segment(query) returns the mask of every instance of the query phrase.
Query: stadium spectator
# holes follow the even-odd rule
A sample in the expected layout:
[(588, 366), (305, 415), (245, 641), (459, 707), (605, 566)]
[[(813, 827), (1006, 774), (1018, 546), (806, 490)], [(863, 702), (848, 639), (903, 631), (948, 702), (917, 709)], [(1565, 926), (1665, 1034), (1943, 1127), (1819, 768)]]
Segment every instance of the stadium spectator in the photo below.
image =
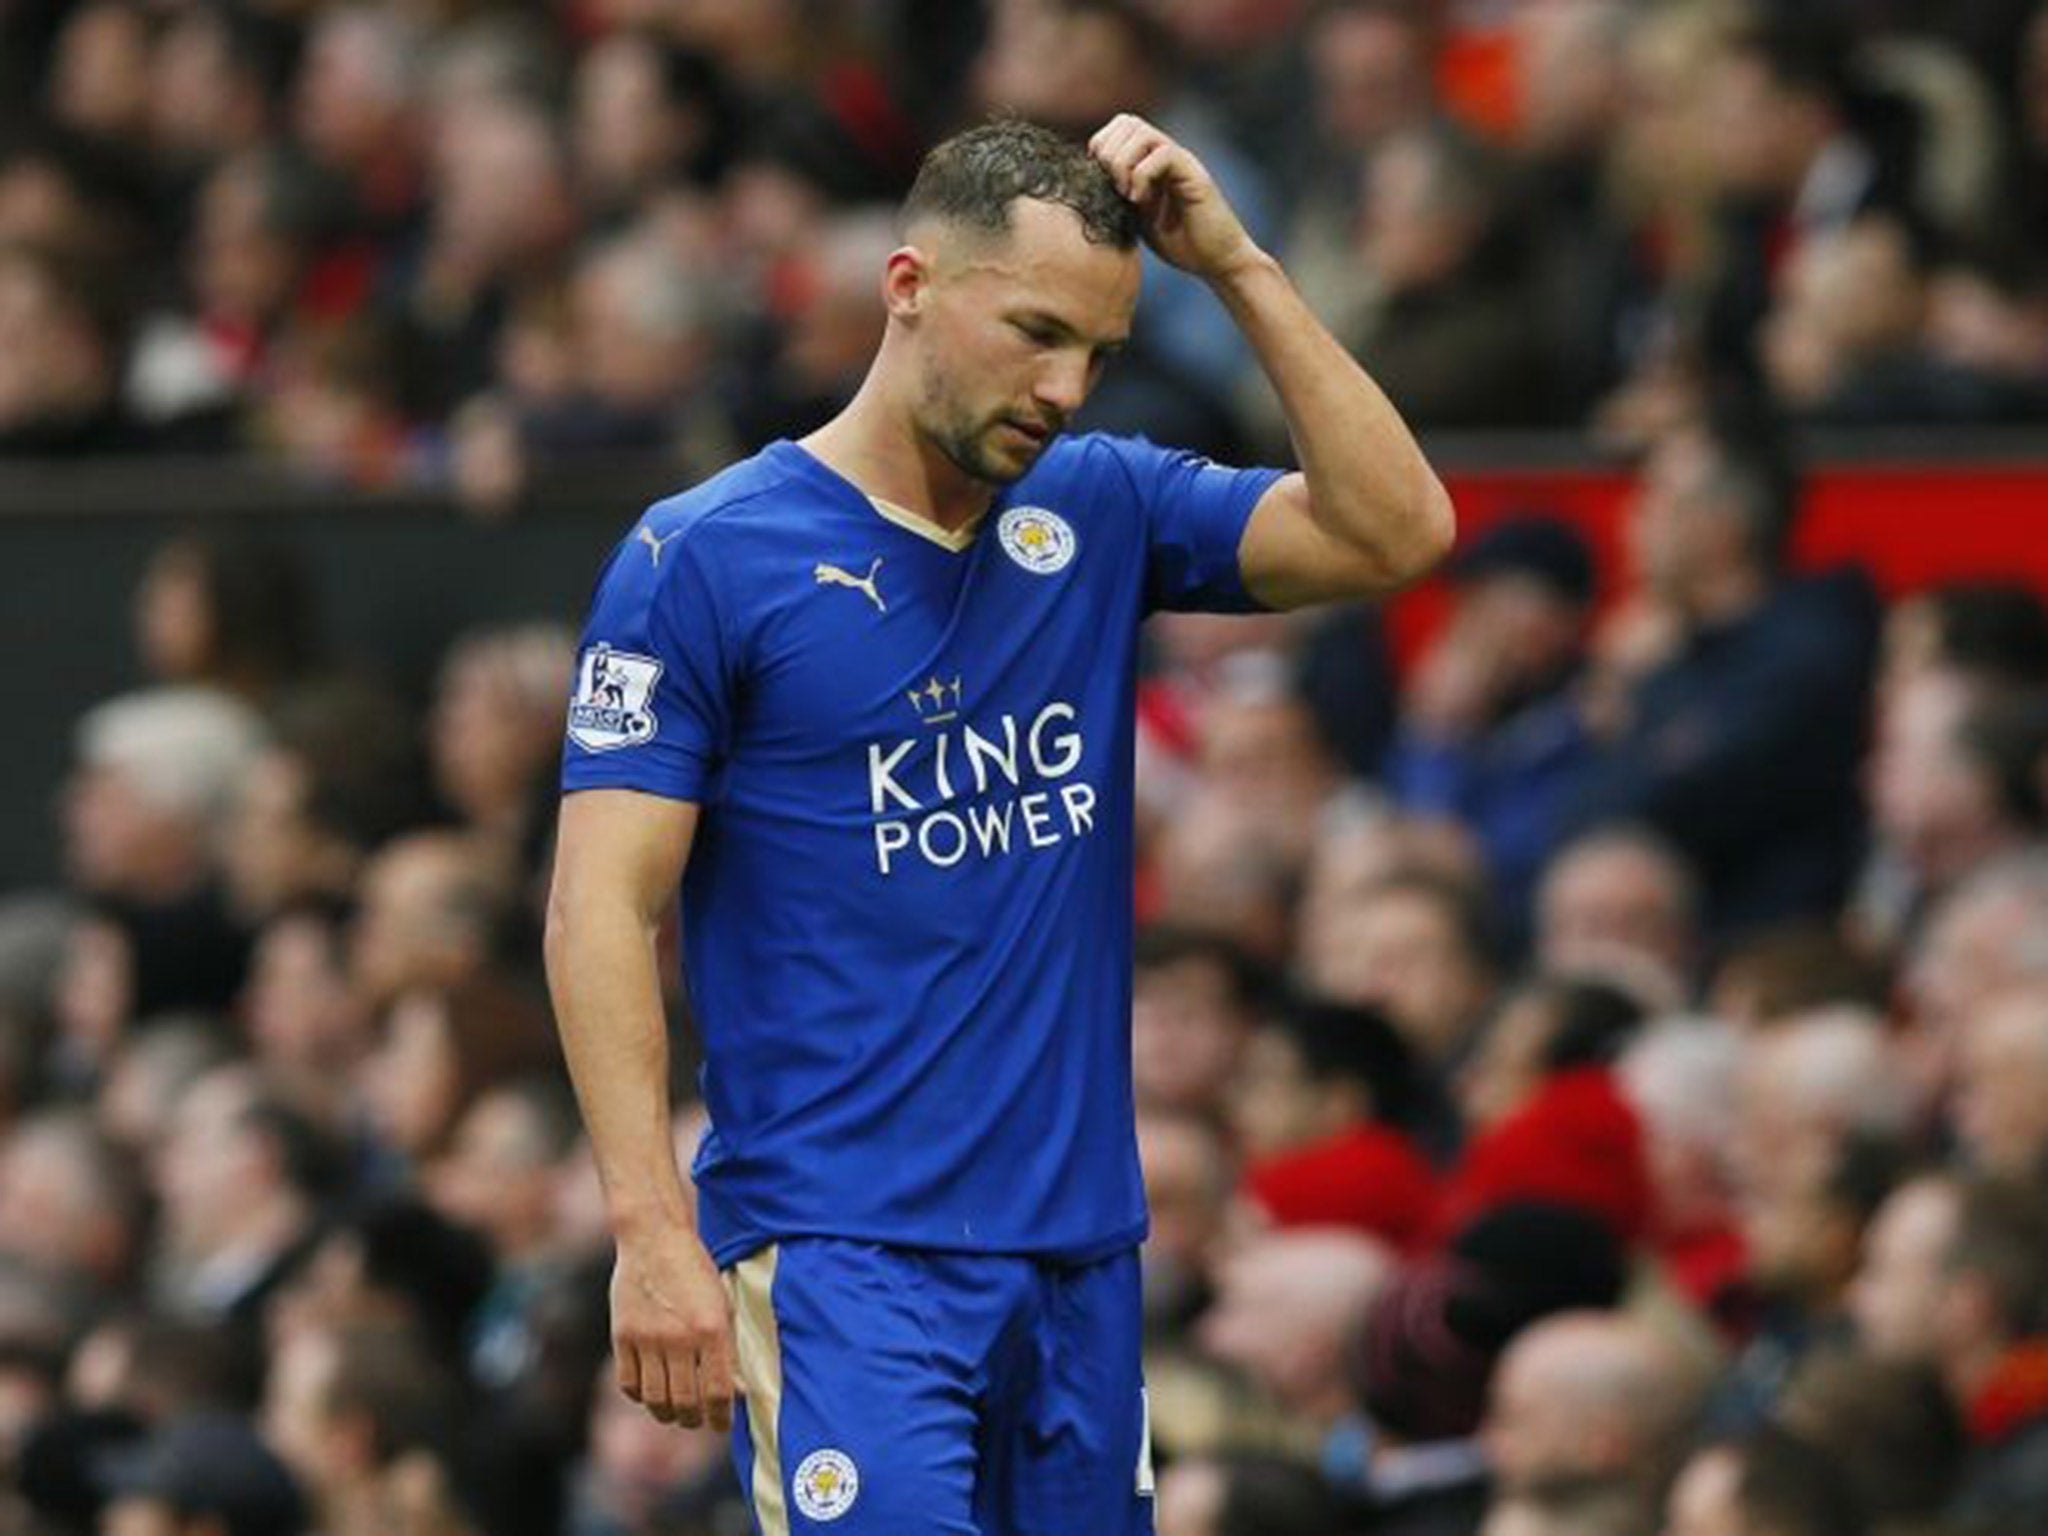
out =
[(468, 1365), (473, 1378), (489, 1389), (512, 1386), (533, 1364), (539, 1349), (533, 1314), (576, 1256), (564, 1251), (556, 1233), (555, 1188), (577, 1132), (573, 1103), (551, 1079), (529, 1076), (484, 1091), (458, 1122), (446, 1152), (426, 1169), (422, 1181), (430, 1203), (451, 1221), (484, 1236), (493, 1252), (494, 1281), (469, 1324)]
[(1638, 586), (1595, 641), (1598, 688), (1588, 708), (1602, 748), (1580, 786), (1580, 820), (1642, 818), (1675, 842), (1699, 871), (1707, 932), (1722, 937), (1786, 918), (1827, 914), (1845, 892), (1858, 829), (1854, 783), (1875, 641), (1875, 613), (1867, 583), (1851, 572), (1788, 579), (1781, 567), (1794, 509), (1791, 485), (1755, 444), (1700, 425), (1664, 440), (1648, 460), (1629, 516), (1630, 548)]
[(470, 1229), (448, 1221), (408, 1192), (363, 1197), (333, 1217), (288, 1283), (278, 1290), (264, 1313), (265, 1332), (274, 1347), (301, 1335), (365, 1325), (397, 1328), (414, 1333), (438, 1361), (454, 1371), (463, 1357), (469, 1324), (492, 1279), (489, 1246)]
[(155, 1021), (124, 1043), (108, 1069), (95, 1104), (97, 1123), (109, 1138), (135, 1156), (152, 1159), (168, 1136), (177, 1106), (201, 1077), (235, 1058), (230, 1032), (219, 1021), (202, 1014)]
[(1328, 1462), (1341, 1485), (1358, 1489), (1370, 1507), (1366, 1529), (1425, 1536), (1476, 1531), (1490, 1497), (1484, 1453), (1478, 1440), (1489, 1386), (1502, 1350), (1524, 1329), (1553, 1312), (1614, 1306), (1623, 1284), (1622, 1251), (1600, 1222), (1577, 1212), (1535, 1201), (1498, 1205), (1456, 1235), (1443, 1253), (1404, 1266), (1370, 1310), (1353, 1356), (1353, 1378), (1366, 1433), (1332, 1445)]
[(1152, 1221), (1144, 1246), (1143, 1304), (1148, 1338), (1176, 1348), (1192, 1319), (1206, 1308), (1211, 1298), (1210, 1271), (1224, 1252), (1237, 1176), (1236, 1158), (1217, 1124), (1189, 1113), (1141, 1109), (1138, 1120), (1139, 1153)]
[(1690, 1459), (1672, 1489), (1666, 1510), (1665, 1536), (1748, 1536), (1767, 1532), (1774, 1536), (1858, 1536), (1865, 1531), (1864, 1515), (1836, 1460), (1818, 1446), (1779, 1427), (1765, 1426), (1740, 1439), (1708, 1445)]
[(1646, 1324), (1621, 1314), (1571, 1311), (1532, 1323), (1507, 1346), (1493, 1378), (1482, 1436), (1499, 1495), (1552, 1494), (1568, 1489), (1585, 1498), (1597, 1491), (1635, 1509), (1634, 1529), (1647, 1529), (1660, 1505), (1699, 1406), (1701, 1377), (1682, 1352)]
[(227, 913), (216, 870), (216, 844), (223, 824), (259, 749), (262, 728), (253, 711), (224, 695), (201, 688), (166, 688), (124, 695), (94, 707), (77, 726), (77, 765), (63, 803), (66, 864), (73, 886), (98, 900), (101, 915), (126, 945), (131, 990), (126, 997), (128, 1017), (143, 1017), (174, 1007), (224, 1008), (240, 986), (246, 961), (246, 941)]
[(1826, 16), (1765, 11), (1737, 28), (1705, 65), (1703, 132), (1715, 147), (1715, 231), (1723, 254), (1707, 297), (1704, 343), (1712, 376), (1741, 382), (1756, 378), (1755, 335), (1771, 299), (1774, 265), (1797, 260), (1810, 243), (1840, 231), (1867, 211), (1900, 207), (1906, 202), (1910, 147), (1881, 141), (1857, 121), (1858, 86), (1843, 31)]
[(1312, 1469), (1282, 1456), (1241, 1453), (1178, 1462), (1164, 1473), (1158, 1483), (1157, 1516), (1159, 1536), (1307, 1536), (1348, 1528), (1358, 1513)]
[(1134, 1087), (1140, 1107), (1215, 1116), (1224, 1112), (1250, 1034), (1262, 1017), (1270, 985), (1261, 968), (1235, 944), (1220, 935), (1156, 925), (1139, 933), (1135, 953), (1132, 1032)]
[(360, 902), (351, 936), (350, 973), (362, 1003), (373, 1010), (384, 1010), (406, 993), (445, 990), (480, 975), (492, 959), (512, 902), (501, 861), (486, 844), (457, 832), (433, 831), (408, 834), (384, 845), (363, 871), (359, 888)]
[(1995, 996), (1966, 1027), (1960, 1050), (1952, 1120), (1961, 1152), (1973, 1167), (1981, 1172), (2022, 1182), (2048, 1178), (2048, 987), (2039, 984)]
[(1748, 1429), (1764, 1420), (1794, 1371), (1814, 1350), (1841, 1343), (1847, 1334), (1849, 1297), (1865, 1233), (1896, 1175), (1898, 1158), (1884, 1144), (1856, 1142), (1844, 1145), (1818, 1183), (1744, 1192), (1739, 1204), (1750, 1331), (1717, 1389), (1709, 1417), (1722, 1430)]
[(1435, 1079), (1465, 1054), (1495, 992), (1494, 956), (1483, 910), (1467, 891), (1447, 880), (1418, 872), (1394, 874), (1333, 905), (1303, 934), (1302, 971), (1315, 991), (1336, 1001), (1381, 1008), (1424, 1071)]
[(590, 1398), (588, 1451), (577, 1467), (562, 1530), (565, 1536), (653, 1536), (673, 1529), (720, 1530), (742, 1526), (749, 1520), (723, 1439), (713, 1431), (660, 1425), (617, 1393), (607, 1367)]
[(1960, 1212), (1961, 1183), (1944, 1172), (1926, 1172), (1903, 1181), (1877, 1211), (1865, 1233), (1860, 1261), (1848, 1297), (1859, 1343), (1874, 1359), (1891, 1364), (1934, 1364), (1936, 1353), (1937, 1312)]
[(1528, 1103), (1551, 1075), (1580, 1067), (1611, 1064), (1623, 1053), (1643, 1019), (1642, 1009), (1626, 994), (1604, 983), (1540, 976), (1518, 984), (1502, 999), (1459, 1079), (1458, 1090), (1464, 1125), (1470, 1133), (1485, 1133)]
[(1295, 155), (1276, 157), (1299, 187), (1281, 254), (1313, 306), (1342, 334), (1355, 326), (1371, 299), (1371, 280), (1356, 258), (1357, 225), (1367, 197), (1367, 172), (1374, 155), (1401, 132), (1433, 120), (1438, 112), (1429, 29), (1416, 8), (1380, 0), (1349, 0), (1320, 8), (1309, 18), (1304, 43), (1313, 131), (1302, 132)]
[(249, 1536), (298, 1529), (304, 1516), (304, 1500), (292, 1477), (273, 1451), (236, 1416), (204, 1413), (186, 1416), (160, 1429), (143, 1444), (134, 1465), (108, 1471), (107, 1506), (100, 1529), (114, 1536), (196, 1536), (211, 1529), (232, 1536)]
[(1932, 901), (1976, 869), (2023, 850), (2043, 824), (2042, 789), (2035, 781), (2036, 758), (2048, 745), (2048, 720), (2038, 720), (2031, 704), (1958, 673), (1932, 669), (1896, 685), (1877, 714), (1875, 744), (1868, 767), (1875, 848), (1860, 903), (1862, 918), (1878, 937), (1895, 940)]
[(2048, 1376), (2048, 1321), (2041, 1309), (2048, 1292), (2048, 1224), (2038, 1187), (1974, 1178), (1959, 1182), (1920, 1181), (1903, 1189), (1885, 1213), (1886, 1226), (1874, 1242), (1857, 1290), (1858, 1316), (1872, 1349), (1884, 1358), (1931, 1364), (1938, 1370), (1970, 1443), (1958, 1488), (1945, 1516), (1958, 1530), (2016, 1535), (2048, 1519)]
[(729, 85), (708, 56), (666, 46), (660, 38), (643, 30), (623, 29), (598, 36), (578, 61), (573, 88), (572, 143), (583, 198), (600, 223), (623, 222), (679, 174), (700, 188), (713, 184), (733, 149), (736, 108)]
[(1653, 273), (1630, 228), (1613, 147), (1627, 138), (1627, 51), (1638, 16), (1618, 0), (1550, 0), (1517, 9), (1514, 86), (1522, 107), (1513, 142), (1518, 203), (1527, 208), (1532, 310), (1538, 319), (1557, 413), (1579, 421), (1621, 379), (1631, 329), (1640, 324), (1653, 299)]
[(1400, 1250), (1415, 1247), (1428, 1231), (1435, 1203), (1434, 1173), (1406, 1131), (1416, 1104), (1413, 1064), (1406, 1046), (1389, 1021), (1372, 1009), (1296, 1000), (1278, 1009), (1274, 1019), (1252, 1037), (1228, 1112), (1246, 1161), (1243, 1191), (1255, 1207), (1281, 1227), (1346, 1227), (1361, 1230)]
[(1647, 828), (1616, 825), (1589, 830), (1565, 843), (1543, 869), (1535, 894), (1533, 958), (1540, 970), (1553, 975), (1600, 977), (1637, 995), (1646, 1003), (1676, 1007), (1690, 994), (1692, 977), (1704, 946), (1697, 882), (1683, 855), (1665, 838)]
[(415, 989), (401, 993), (386, 1012), (375, 1048), (362, 1060), (357, 1079), (365, 1117), (386, 1152), (419, 1169), (445, 1148), (461, 1119), (486, 1090), (530, 1073), (558, 1068), (560, 1057), (547, 1011), (523, 988), (481, 973), (443, 990)]
[(474, 1532), (451, 1481), (455, 1452), (450, 1443), (462, 1425), (457, 1388), (418, 1341), (400, 1327), (359, 1324), (351, 1327), (300, 1331), (283, 1341), (272, 1363), (261, 1416), (264, 1433), (301, 1484), (314, 1508), (315, 1527), (329, 1536), (375, 1536), (395, 1530), (458, 1536)]
[(135, 594), (135, 630), (145, 668), (166, 686), (209, 686), (263, 709), (277, 704), (287, 690), (304, 683), (319, 659), (319, 622), (308, 573), (293, 553), (274, 543), (217, 532), (191, 532), (157, 548)]
[(23, 456), (81, 458), (148, 447), (147, 433), (124, 411), (118, 395), (128, 336), (116, 279), (102, 273), (90, 255), (48, 246), (0, 243), (0, 457)]
[(1737, 1121), (1741, 1043), (1731, 1026), (1717, 1019), (1670, 1017), (1647, 1028), (1624, 1051), (1616, 1068), (1622, 1091), (1642, 1122), (1645, 1157), (1653, 1193), (1653, 1211), (1647, 1241), (1668, 1279), (1710, 1320), (1726, 1322), (1726, 1306), (1743, 1270), (1744, 1256), (1735, 1210), (1735, 1181), (1729, 1151)]
[(1789, 1382), (1778, 1412), (1779, 1421), (1835, 1458), (1870, 1523), (1871, 1536), (1921, 1536), (1940, 1529), (1938, 1522), (1960, 1470), (1964, 1446), (1962, 1421), (1944, 1393), (1939, 1377), (1926, 1366), (1885, 1362), (1852, 1352), (1834, 1351), (1808, 1358)]
[(84, 1112), (47, 1109), (18, 1123), (0, 1144), (0, 1253), (26, 1264), (56, 1282), (101, 1295), (114, 1295), (133, 1275), (144, 1246), (144, 1190), (127, 1152), (103, 1136)]
[(1941, 584), (1904, 597), (1892, 605), (1886, 619), (1879, 694), (1880, 704), (1907, 682), (1930, 671), (1940, 671), (2005, 689), (2024, 690), (2048, 685), (2048, 610), (2041, 595), (2022, 583), (1999, 577)]
[(1534, 424), (1554, 410), (1539, 330), (1530, 305), (1525, 237), (1516, 224), (1503, 169), (1486, 149), (1446, 123), (1434, 122), (1402, 130), (1377, 151), (1370, 164), (1355, 253), (1374, 283), (1373, 301), (1343, 339), (1357, 355), (1368, 358), (1413, 420), (1430, 427)]
[(149, 1284), (156, 1303), (171, 1316), (252, 1327), (270, 1296), (302, 1262), (317, 1235), (317, 1217), (335, 1171), (320, 1135), (269, 1090), (252, 1067), (232, 1063), (201, 1077), (178, 1107), (167, 1137), (149, 1169), (161, 1207), (161, 1231)]
[(373, 1045), (371, 1019), (348, 984), (344, 923), (336, 911), (308, 902), (281, 912), (263, 929), (257, 941), (240, 1012), (249, 1052), (273, 1087), (297, 1111), (330, 1135), (343, 1139), (361, 1132), (353, 1077)]
[(1998, 993), (2048, 978), (2048, 862), (2037, 848), (1979, 871), (1936, 905), (1905, 957), (1902, 980), (1911, 1023), (1899, 1046), (1926, 1114), (1939, 1115), (1954, 1084), (1957, 1057), (1967, 1026)]
[(1781, 286), (1781, 297), (1762, 324), (1761, 349), (1764, 369), (1779, 404), (1802, 421), (1833, 426), (1996, 419), (2000, 409), (1994, 382), (1936, 359), (1928, 344), (1931, 273), (1926, 256), (1900, 221), (1872, 213), (1843, 228), (1805, 240)]
[(1526, 513), (1495, 524), (1451, 558), (1445, 573), (1456, 586), (1456, 604), (1407, 683), (1399, 727), (1382, 770), (1387, 791), (1410, 813), (1456, 818), (1478, 831), (1500, 908), (1521, 930), (1539, 868), (1554, 846), (1562, 805), (1586, 743), (1567, 693), (1584, 653), (1585, 626), (1594, 591), (1594, 565), (1582, 539), (1561, 519)]
[(270, 742), (252, 764), (225, 830), (222, 858), (233, 904), (244, 921), (258, 922), (299, 901), (346, 903), (353, 897), (368, 854), (426, 818), (425, 774), (411, 716), (390, 694), (357, 679), (329, 678), (297, 687), (274, 708)]
[(557, 754), (575, 659), (573, 638), (563, 629), (539, 625), (475, 632), (454, 644), (445, 662), (427, 728), (435, 783), (443, 799), (473, 830), (518, 852), (533, 835), (541, 806), (548, 798), (545, 780)]
[(1273, 1233), (1246, 1244), (1218, 1267), (1216, 1301), (1196, 1326), (1201, 1346), (1215, 1358), (1246, 1373), (1313, 1440), (1329, 1434), (1353, 1408), (1347, 1356), (1352, 1335), (1391, 1279), (1394, 1266), (1386, 1246), (1356, 1231), (1303, 1231)]

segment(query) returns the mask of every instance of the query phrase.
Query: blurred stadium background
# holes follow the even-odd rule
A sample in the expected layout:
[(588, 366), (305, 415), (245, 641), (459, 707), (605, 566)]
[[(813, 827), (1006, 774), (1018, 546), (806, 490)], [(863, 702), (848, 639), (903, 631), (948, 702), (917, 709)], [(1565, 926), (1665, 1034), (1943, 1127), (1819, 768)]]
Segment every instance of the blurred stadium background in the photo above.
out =
[[(1373, 612), (1155, 624), (1140, 714), (1137, 1071), (1149, 1190), (1148, 1341), (1162, 1536), (2042, 1536), (2048, 1513), (2048, 8), (2037, 0), (911, 0), (0, 0), (0, 642), (12, 659), (0, 816), (0, 1531), (253, 1536), (718, 1536), (750, 1528), (715, 1437), (655, 1427), (606, 1387), (603, 1221), (540, 994), (536, 937), (574, 627), (599, 560), (644, 502), (830, 412), (873, 348), (891, 207), (929, 142), (991, 110), (1085, 133), (1118, 109), (1148, 113), (1200, 153), (1327, 320), (1419, 427), (1461, 505), (1461, 549), (1443, 576)], [(1285, 430), (1226, 321), (1193, 283), (1152, 270), (1135, 338), (1084, 419), (1235, 460), (1285, 458)], [(679, 998), (678, 1148), (698, 1132)]]

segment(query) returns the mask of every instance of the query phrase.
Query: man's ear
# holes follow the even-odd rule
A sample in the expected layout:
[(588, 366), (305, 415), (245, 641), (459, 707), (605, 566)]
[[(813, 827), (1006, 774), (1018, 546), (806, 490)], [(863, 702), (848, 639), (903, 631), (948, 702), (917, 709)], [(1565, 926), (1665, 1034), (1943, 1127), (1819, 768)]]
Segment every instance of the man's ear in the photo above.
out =
[(932, 280), (932, 256), (926, 248), (915, 245), (904, 245), (891, 253), (884, 268), (882, 294), (888, 314), (893, 319), (912, 319), (920, 312)]

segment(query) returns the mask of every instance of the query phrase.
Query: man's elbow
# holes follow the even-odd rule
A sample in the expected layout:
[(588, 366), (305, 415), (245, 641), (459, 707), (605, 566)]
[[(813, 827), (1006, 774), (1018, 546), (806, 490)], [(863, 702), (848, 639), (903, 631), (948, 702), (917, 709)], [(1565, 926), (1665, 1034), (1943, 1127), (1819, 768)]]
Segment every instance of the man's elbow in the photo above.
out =
[(1425, 469), (1422, 474), (1423, 485), (1417, 491), (1411, 516), (1405, 520), (1413, 531), (1404, 551), (1406, 566), (1401, 579), (1404, 583), (1423, 577), (1449, 555), (1456, 538), (1456, 520), (1454, 504), (1447, 490), (1434, 472)]
[(1425, 467), (1418, 476), (1419, 483), (1405, 490), (1391, 506), (1383, 502), (1352, 525), (1372, 528), (1378, 536), (1360, 553), (1370, 566), (1369, 585), (1379, 593), (1403, 587), (1425, 576), (1451, 552), (1456, 533), (1455, 509), (1449, 494), (1438, 477)]

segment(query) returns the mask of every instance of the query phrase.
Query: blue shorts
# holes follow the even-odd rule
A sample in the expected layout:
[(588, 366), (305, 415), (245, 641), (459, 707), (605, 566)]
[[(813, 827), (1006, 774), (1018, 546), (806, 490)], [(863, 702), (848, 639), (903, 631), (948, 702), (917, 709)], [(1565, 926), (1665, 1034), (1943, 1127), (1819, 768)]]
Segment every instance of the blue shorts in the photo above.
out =
[(799, 1238), (760, 1250), (726, 1271), (734, 1299), (743, 1403), (735, 1418), (734, 1452), (761, 1536), (830, 1530), (831, 1536), (1152, 1536), (1149, 1447), (1141, 1378), (1139, 1259), (1134, 1249), (1078, 1266), (1030, 1258), (913, 1250), (839, 1239)]

